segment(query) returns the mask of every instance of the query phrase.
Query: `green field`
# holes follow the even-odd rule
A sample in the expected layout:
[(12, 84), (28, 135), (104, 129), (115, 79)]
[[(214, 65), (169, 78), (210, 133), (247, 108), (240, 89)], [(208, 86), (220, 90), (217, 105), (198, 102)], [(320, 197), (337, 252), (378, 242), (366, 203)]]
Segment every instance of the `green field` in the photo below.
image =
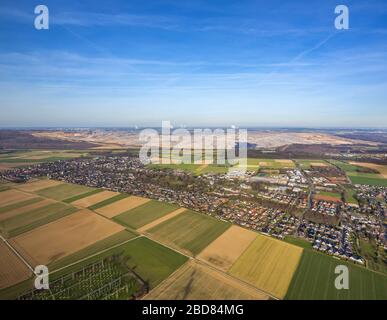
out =
[(0, 229), (1, 233), (7, 237), (13, 237), (20, 234), (28, 231), (58, 219), (75, 212), (79, 209), (73, 207), (62, 203), (54, 203), (49, 205), (26, 212), (0, 222)]
[(165, 215), (179, 208), (178, 206), (153, 200), (152, 200), (140, 206), (125, 212), (119, 215), (114, 217), (114, 221), (115, 220), (120, 223), (130, 227), (134, 229), (137, 229)]
[(339, 200), (341, 200), (341, 194), (336, 192), (322, 191), (320, 191), (316, 194), (319, 194), (323, 196), (326, 196), (335, 198)]
[(56, 186), (46, 188), (38, 191), (36, 193), (41, 196), (53, 199), (58, 201), (62, 201), (82, 194), (86, 194), (96, 189), (88, 187), (82, 185), (72, 184), (61, 184)]
[(23, 150), (19, 151), (14, 151), (6, 153), (0, 154), (0, 163), (37, 163), (55, 161), (60, 160), (64, 160), (81, 157), (84, 157), (88, 155), (88, 152), (81, 151), (63, 150), (49, 150), (51, 151), (43, 150)]
[(225, 230), (229, 228), (230, 224), (206, 215), (199, 214), (190, 210), (188, 210), (148, 230), (147, 231), (162, 242), (174, 245), (186, 250), (195, 255), (199, 253), (209, 244), (222, 234)]
[(284, 239), (284, 241), (289, 243), (292, 244), (296, 245), (305, 249), (312, 249), (312, 243), (309, 242), (309, 241), (296, 237), (290, 236), (286, 236)]
[[(347, 163), (342, 161), (334, 160), (330, 160), (330, 162), (345, 171), (348, 176), (353, 184), (363, 184), (377, 186), (387, 186), (387, 180), (381, 175), (377, 173), (370, 173), (362, 172), (360, 171), (365, 169), (365, 168)], [(357, 203), (356, 199), (351, 199), (353, 202), (350, 203)]]
[(357, 192), (353, 189), (349, 187), (346, 187), (345, 190), (345, 199), (347, 203), (349, 203), (353, 204), (358, 205), (358, 202), (355, 197), (356, 193)]
[[(337, 300), (341, 299), (345, 300), (350, 299), (360, 300), (367, 299), (378, 299), (387, 300), (387, 277), (364, 268), (311, 250), (304, 250), (301, 259), (299, 266), (293, 277), (289, 288), (285, 298), (293, 300), (310, 300), (319, 299), (324, 300), (328, 299)], [(334, 283), (335, 279), (338, 276), (334, 273), (336, 265), (346, 265), (349, 269), (349, 289), (336, 290)]]
[(56, 276), (63, 275), (95, 261), (99, 261), (101, 258), (120, 253), (127, 257), (127, 265), (131, 268), (146, 281), (149, 281), (150, 286), (153, 288), (166, 278), (180, 266), (187, 261), (187, 258), (176, 252), (144, 237), (141, 237), (98, 255), (55, 273)]
[(387, 185), (387, 179), (385, 179), (381, 176), (377, 174), (368, 174), (364, 173), (364, 174), (359, 173), (355, 175), (349, 174), (348, 174), (350, 179), (353, 184), (361, 184), (377, 186), (382, 186), (386, 187)]
[(103, 207), (118, 201), (128, 197), (130, 195), (126, 194), (119, 194), (115, 196), (114, 196), (103, 201), (97, 203), (89, 207), (88, 208), (92, 210), (95, 210)]
[(127, 241), (134, 238), (136, 234), (128, 230), (124, 230), (117, 233), (107, 238), (97, 242), (81, 250), (54, 262), (49, 265), (49, 269), (53, 271), (66, 266), (100, 252)]

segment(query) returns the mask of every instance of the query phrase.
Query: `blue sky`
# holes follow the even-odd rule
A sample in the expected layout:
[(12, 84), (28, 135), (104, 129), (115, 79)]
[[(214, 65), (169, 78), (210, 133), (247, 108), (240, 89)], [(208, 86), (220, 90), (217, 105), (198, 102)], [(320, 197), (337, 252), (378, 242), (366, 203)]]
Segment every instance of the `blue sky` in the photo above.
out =
[[(246, 126), (365, 127), (387, 127), (387, 1), (382, 1), (261, 1), (191, 1), (187, 0), (109, 1), (20, 1), (0, 0), (0, 126), (157, 126), (164, 120), (169, 120), (176, 125), (211, 126), (231, 125)], [(46, 4), (50, 12), (50, 29), (37, 31), (34, 27), (34, 7), (39, 4)], [(335, 5), (347, 4), (350, 14), (350, 30), (339, 31), (334, 28)]]

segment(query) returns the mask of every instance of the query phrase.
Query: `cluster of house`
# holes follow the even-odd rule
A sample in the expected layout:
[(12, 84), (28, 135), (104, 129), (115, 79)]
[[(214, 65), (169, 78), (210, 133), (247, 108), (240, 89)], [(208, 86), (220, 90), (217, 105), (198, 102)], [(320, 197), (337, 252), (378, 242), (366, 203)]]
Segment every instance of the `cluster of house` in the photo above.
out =
[(319, 214), (333, 216), (337, 215), (339, 212), (339, 206), (334, 202), (319, 200), (315, 201), (312, 201), (311, 207), (310, 210), (313, 214)]
[(297, 231), (298, 235), (306, 239), (312, 243), (314, 249), (336, 256), (356, 262), (364, 264), (364, 260), (354, 252), (352, 245), (350, 228), (343, 226), (333, 226), (322, 224), (318, 224), (304, 220), (303, 219)]

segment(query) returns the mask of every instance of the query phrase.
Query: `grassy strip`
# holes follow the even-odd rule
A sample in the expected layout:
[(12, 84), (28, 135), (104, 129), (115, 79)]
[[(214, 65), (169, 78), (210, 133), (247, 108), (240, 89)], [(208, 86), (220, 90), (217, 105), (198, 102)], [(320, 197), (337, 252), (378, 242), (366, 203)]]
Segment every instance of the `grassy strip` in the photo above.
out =
[(6, 186), (0, 186), (0, 192), (5, 191), (10, 189), (10, 187)]
[(303, 239), (291, 236), (286, 236), (284, 239), (285, 242), (301, 247), (305, 249), (311, 249), (313, 248), (311, 243)]
[(38, 197), (34, 198), (19, 202), (9, 205), (5, 206), (0, 208), (0, 214), (5, 213), (11, 210), (19, 208), (32, 204), (42, 201), (42, 198)]
[(98, 209), (102, 207), (104, 207), (110, 204), (128, 197), (130, 195), (126, 194), (120, 194), (113, 197), (97, 203), (87, 208), (91, 209), (89, 210), (94, 210)]
[(103, 189), (97, 189), (78, 195), (68, 198), (64, 200), (63, 201), (63, 202), (68, 203), (70, 203), (84, 198), (98, 193), (104, 191)]

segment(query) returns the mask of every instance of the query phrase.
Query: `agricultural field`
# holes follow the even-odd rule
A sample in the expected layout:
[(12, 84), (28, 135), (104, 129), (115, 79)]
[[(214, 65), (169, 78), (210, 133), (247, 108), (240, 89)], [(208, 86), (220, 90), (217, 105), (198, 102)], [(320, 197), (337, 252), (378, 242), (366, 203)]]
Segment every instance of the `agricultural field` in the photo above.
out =
[(220, 165), (214, 164), (197, 164), (191, 163), (193, 164), (152, 164), (148, 166), (153, 168), (160, 169), (169, 169), (187, 171), (192, 173), (196, 175), (207, 174), (207, 173), (216, 174), (223, 174), (227, 173), (230, 167), (231, 166), (224, 165), (218, 164)]
[(231, 226), (230, 224), (206, 215), (199, 214), (190, 210), (187, 210), (182, 213), (148, 230), (152, 237), (166, 244), (182, 249), (190, 255), (196, 255), (201, 252), (204, 248), (218, 237)]
[(74, 199), (73, 201), (69, 201), (72, 205), (81, 207), (86, 208), (111, 198), (120, 194), (117, 192), (108, 191), (104, 191), (101, 189), (99, 189), (100, 192), (95, 193), (86, 195), (86, 196), (81, 195), (79, 199)]
[(267, 300), (269, 297), (256, 289), (229, 276), (212, 268), (206, 266), (200, 263), (191, 260), (183, 266), (165, 281), (148, 294), (144, 299), (181, 300), (204, 300), (208, 299), (215, 300), (238, 300), (236, 299), (246, 300), (250, 299), (257, 300)]
[(387, 181), (386, 174), (387, 166), (372, 164), (373, 163), (350, 162), (339, 161), (335, 160), (331, 160), (330, 162), (344, 170), (353, 184), (363, 184), (379, 186), (387, 186)]
[[(64, 217), (73, 213), (77, 211), (78, 209), (63, 203), (58, 202), (54, 202), (45, 204), (47, 205), (34, 207), (30, 210), (22, 212), (18, 212), (18, 210), (13, 211), (14, 215), (9, 216), (10, 212), (5, 212), (6, 218), (0, 221), (0, 230), (1, 234), (8, 238), (13, 237), (53, 221)], [(20, 208), (18, 209), (22, 211), (24, 209)]]
[[(129, 196), (124, 194), (120, 194), (120, 195), (113, 197), (95, 205), (88, 207), (91, 209), (109, 218), (112, 218), (144, 204), (150, 201), (150, 199), (134, 196)], [(100, 207), (101, 204), (105, 204), (104, 205)]]
[(87, 265), (80, 269), (59, 277), (53, 276), (50, 280), (50, 290), (40, 290), (32, 288), (20, 294), (17, 299), (20, 300), (114, 300), (126, 300), (131, 299), (140, 294), (140, 296), (148, 291), (148, 285), (130, 269), (120, 255), (113, 255)]
[(10, 243), (33, 265), (43, 264), (46, 265), (75, 252), (85, 248), (118, 232), (123, 231), (123, 227), (88, 210), (82, 210), (40, 227), (10, 239)]
[(41, 196), (59, 201), (65, 201), (74, 197), (79, 196), (83, 194), (88, 194), (94, 190), (96, 190), (95, 188), (85, 187), (87, 186), (72, 184), (64, 183), (59, 185), (46, 188), (39, 190), (35, 193)]
[(257, 233), (240, 227), (233, 225), (210, 244), (198, 255), (198, 258), (203, 260), (216, 267), (226, 272), (255, 239), (257, 237)]
[(283, 298), (286, 294), (294, 273), (297, 269), (302, 253), (303, 249), (299, 247), (265, 236), (259, 234), (256, 239), (247, 249), (234, 264), (229, 271), (230, 274), (245, 281), (270, 294), (278, 298)]
[(147, 230), (151, 229), (157, 225), (174, 217), (180, 214), (186, 210), (185, 208), (179, 208), (159, 218), (148, 223), (137, 229), (138, 232), (145, 233), (147, 232)]
[(28, 268), (2, 240), (0, 240), (0, 289), (2, 289), (13, 285), (21, 281), (28, 279), (32, 275), (32, 271)]
[[(297, 270), (294, 275), (285, 298), (292, 300), (302, 299), (307, 300), (321, 299), (324, 300), (345, 300), (352, 299), (357, 300), (374, 299), (387, 300), (387, 294), (386, 288), (387, 284), (387, 276), (374, 272), (362, 267), (310, 250), (304, 250)], [(334, 285), (334, 281), (337, 276), (334, 271), (337, 265), (346, 265), (349, 269), (349, 290), (337, 290)]]
[(144, 237), (140, 237), (100, 254), (94, 256), (74, 265), (63, 269), (55, 274), (63, 275), (78, 269), (91, 263), (96, 262), (104, 258), (115, 254), (119, 254), (123, 256), (123, 259), (126, 259), (126, 264), (131, 268), (143, 279), (148, 282), (151, 288), (153, 288), (158, 285), (161, 281), (165, 279), (186, 262), (187, 258), (175, 251)]
[(325, 167), (330, 166), (330, 163), (329, 163), (324, 160), (319, 160), (313, 159), (309, 160), (305, 159), (301, 160), (296, 159), (297, 163), (299, 164), (302, 169), (309, 169), (312, 167)]
[(26, 193), (16, 190), (12, 189), (11, 189), (6, 190), (1, 192), (0, 203), (0, 207), (4, 207), (10, 205), (15, 204), (19, 202), (30, 200), (37, 197), (38, 196)]
[(35, 163), (47, 162), (60, 160), (64, 160), (82, 157), (88, 156), (88, 152), (83, 151), (69, 150), (24, 150), (26, 151), (20, 150), (22, 151), (14, 151), (0, 154), (0, 163), (18, 164)]
[(116, 246), (121, 245), (133, 239), (138, 236), (138, 235), (128, 230), (122, 230), (102, 240), (98, 241), (91, 245), (87, 246), (87, 247), (53, 262), (48, 265), (49, 269), (55, 271), (66, 266), (78, 261), (84, 259), (88, 257), (110, 249)]
[(248, 158), (247, 161), (247, 170), (251, 171), (266, 170), (290, 169), (295, 168), (295, 164), (292, 160), (288, 159), (270, 159), (252, 158)]
[(114, 220), (122, 224), (130, 227), (134, 229), (137, 229), (147, 224), (168, 214), (178, 209), (178, 206), (154, 200), (151, 200), (141, 205), (127, 211), (114, 217)]
[(38, 179), (40, 180), (32, 181), (27, 182), (29, 183), (14, 186), (16, 189), (27, 192), (34, 192), (51, 187), (52, 187), (63, 184), (63, 182), (54, 180), (44, 179)]
[(314, 198), (317, 200), (330, 201), (337, 202), (341, 202), (342, 198), (341, 193), (335, 192), (324, 191), (320, 191), (316, 193)]

